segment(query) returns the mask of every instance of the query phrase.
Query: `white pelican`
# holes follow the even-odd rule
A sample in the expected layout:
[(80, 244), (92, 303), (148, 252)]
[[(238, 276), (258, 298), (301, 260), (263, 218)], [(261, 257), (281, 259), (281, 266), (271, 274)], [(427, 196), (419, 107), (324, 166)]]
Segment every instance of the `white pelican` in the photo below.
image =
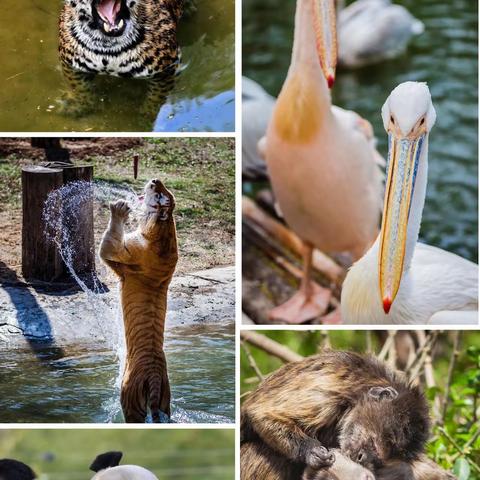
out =
[(435, 247), (417, 243), (427, 184), (428, 145), (429, 133), (435, 122), (436, 116), (427, 84), (406, 81), (394, 89), (382, 108), (383, 123), (389, 138), (389, 148), (384, 208), (381, 231), (373, 246), (349, 271), (343, 285), (341, 301), (342, 318), (345, 323), (368, 324), (405, 324), (452, 323), (457, 324), (478, 323), (478, 266), (458, 256)]
[(375, 63), (388, 59), (394, 58), (405, 50), (412, 36), (421, 34), (424, 30), (424, 24), (415, 18), (402, 6), (393, 4), (388, 0), (358, 0), (338, 12), (338, 23), (339, 63), (347, 67), (353, 68)]
[[(263, 87), (248, 77), (242, 77), (242, 176), (250, 180), (264, 180), (268, 178), (267, 166), (259, 148), (259, 141), (264, 139), (275, 105), (276, 98), (267, 93)], [(372, 125), (366, 120), (353, 111), (332, 105), (332, 112), (338, 122), (342, 123), (345, 129), (355, 131), (364, 135), (372, 148), (377, 147)], [(386, 163), (379, 153), (375, 150), (375, 154), (378, 165), (383, 168)]]
[(346, 128), (340, 117), (332, 112), (329, 88), (334, 82), (336, 59), (335, 9), (333, 0), (297, 0), (294, 42), (291, 64), (284, 84), (275, 106), (264, 144), (268, 171), (275, 196), (286, 221), (304, 242), (304, 275), (300, 289), (288, 302), (272, 310), (271, 319), (291, 323), (301, 323), (325, 313), (330, 292), (320, 288), (310, 280), (312, 247), (317, 247), (326, 252), (349, 251), (357, 259), (371, 246), (377, 233), (381, 207), (382, 179), (376, 161), (375, 150), (362, 132)]
[(264, 159), (259, 155), (258, 148), (258, 143), (262, 137), (264, 137), (272, 114), (275, 103), (275, 98), (267, 93), (258, 83), (246, 77), (242, 77), (242, 175), (249, 179), (263, 179), (267, 178), (267, 168)]

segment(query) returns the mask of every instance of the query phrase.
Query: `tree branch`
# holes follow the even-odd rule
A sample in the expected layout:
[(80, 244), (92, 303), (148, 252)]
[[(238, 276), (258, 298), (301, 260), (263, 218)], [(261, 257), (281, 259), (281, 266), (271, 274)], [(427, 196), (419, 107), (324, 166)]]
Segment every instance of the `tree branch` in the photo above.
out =
[(240, 333), (241, 339), (258, 348), (278, 358), (286, 363), (298, 361), (302, 360), (304, 357), (294, 352), (288, 348), (269, 338), (264, 335), (252, 331), (244, 330)]

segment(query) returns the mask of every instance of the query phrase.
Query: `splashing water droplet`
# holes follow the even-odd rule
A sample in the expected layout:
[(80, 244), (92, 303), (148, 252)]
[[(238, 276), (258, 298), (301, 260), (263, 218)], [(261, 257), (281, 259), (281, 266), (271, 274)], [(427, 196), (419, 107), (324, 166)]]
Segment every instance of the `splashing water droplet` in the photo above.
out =
[[(97, 212), (108, 208), (110, 202), (123, 198), (128, 202), (132, 210), (131, 216), (135, 218), (139, 216), (142, 204), (136, 193), (129, 187), (110, 184), (106, 182), (97, 182), (75, 181), (51, 192), (48, 196), (43, 209), (43, 218), (45, 226), (44, 232), (47, 238), (55, 244), (69, 272), (86, 296), (85, 308), (91, 312), (98, 319), (99, 335), (103, 338), (116, 354), (119, 360), (119, 372), (113, 386), (116, 394), (107, 402), (103, 406), (106, 413), (108, 422), (112, 422), (119, 413), (120, 407), (118, 400), (124, 368), (125, 353), (124, 326), (121, 312), (118, 301), (113, 308), (109, 303), (105, 295), (107, 289), (99, 277), (101, 267), (97, 271), (86, 274), (78, 274), (78, 268), (82, 266), (83, 259), (79, 257), (79, 253), (84, 251), (82, 247), (85, 212), (92, 211)], [(116, 333), (112, 338), (111, 329), (105, 330), (105, 325), (114, 325)], [(101, 262), (97, 255), (96, 264), (102, 266)]]

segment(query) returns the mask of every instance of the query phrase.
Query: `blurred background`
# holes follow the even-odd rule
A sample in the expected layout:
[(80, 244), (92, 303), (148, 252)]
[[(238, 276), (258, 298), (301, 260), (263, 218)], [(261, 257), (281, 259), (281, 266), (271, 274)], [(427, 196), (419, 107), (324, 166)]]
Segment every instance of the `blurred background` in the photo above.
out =
[(188, 480), (208, 478), (218, 480), (234, 478), (234, 430), (133, 430), (63, 430), (0, 430), (0, 458), (13, 458), (28, 464), (36, 473), (40, 480), (86, 480), (94, 475), (89, 470), (89, 466), (98, 454), (114, 450), (123, 451), (122, 465), (132, 464), (141, 466), (152, 471), (160, 479)]
[[(429, 180), (421, 233), (421, 240), (458, 254), (473, 261), (478, 260), (478, 200), (477, 195), (478, 161), (477, 157), (478, 143), (477, 127), (478, 97), (478, 2), (471, 0), (394, 0), (395, 4), (403, 5), (425, 25), (425, 31), (412, 39), (406, 52), (394, 59), (354, 70), (339, 69), (333, 93), (333, 103), (344, 108), (354, 110), (373, 124), (379, 150), (385, 157), (387, 152), (387, 137), (381, 124), (380, 109), (390, 92), (398, 84), (408, 80), (428, 82), (437, 112), (437, 122), (430, 136)], [(243, 0), (243, 74), (257, 82), (272, 95), (277, 96), (285, 78), (291, 57), (295, 0)], [(244, 193), (251, 194), (255, 191), (256, 185), (244, 183)]]
[(373, 354), (394, 368), (405, 372), (409, 378), (421, 383), (430, 402), (433, 428), (427, 451), (430, 457), (445, 468), (453, 470), (459, 480), (480, 480), (480, 331), (425, 332), (421, 331), (290, 331), (284, 330), (255, 332), (243, 330), (241, 334), (242, 341), (241, 368), (241, 399), (246, 398), (268, 374), (278, 369), (285, 363), (318, 353), (327, 348)]

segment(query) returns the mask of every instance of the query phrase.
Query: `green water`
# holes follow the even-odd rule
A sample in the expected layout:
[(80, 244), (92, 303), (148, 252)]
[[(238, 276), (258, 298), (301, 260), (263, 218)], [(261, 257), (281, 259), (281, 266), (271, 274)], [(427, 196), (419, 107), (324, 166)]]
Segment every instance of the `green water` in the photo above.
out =
[(62, 0), (2, 0), (2, 13), (0, 17), (0, 43), (2, 47), (0, 70), (0, 131), (16, 132), (67, 131), (150, 131), (154, 129), (166, 131), (230, 131), (234, 129), (234, 0), (198, 0), (198, 12), (192, 17), (182, 21), (179, 32), (179, 40), (187, 68), (183, 71), (158, 118), (146, 118), (140, 114), (139, 109), (146, 92), (146, 82), (141, 80), (129, 80), (106, 77), (97, 78), (95, 85), (98, 109), (94, 113), (80, 118), (69, 117), (59, 113), (57, 102), (65, 88), (58, 58), (58, 17), (62, 7)]
[[(119, 361), (114, 351), (105, 344), (96, 342), (78, 342), (73, 344), (57, 347), (44, 343), (18, 348), (0, 348), (0, 423), (88, 423), (123, 422), (119, 396)], [(227, 325), (204, 325), (177, 327), (167, 330), (165, 348), (172, 393), (172, 420), (177, 423), (233, 423), (235, 419), (235, 352), (234, 323)]]
[[(437, 113), (437, 122), (430, 136), (429, 163), (429, 180), (421, 233), (421, 240), (477, 261), (478, 255), (478, 192), (477, 188), (478, 170), (478, 136), (477, 132), (478, 86), (478, 4), (472, 0), (396, 0), (424, 23), (426, 30), (421, 36), (414, 39), (406, 53), (397, 59), (354, 71), (339, 71), (333, 94), (334, 104), (356, 111), (372, 123), (379, 141), (378, 149), (386, 156), (387, 138), (381, 122), (380, 109), (391, 90), (398, 84), (406, 80), (427, 81), (430, 88)], [(277, 95), (282, 85), (290, 61), (295, 0), (243, 0), (243, 74), (261, 83), (272, 95)]]

